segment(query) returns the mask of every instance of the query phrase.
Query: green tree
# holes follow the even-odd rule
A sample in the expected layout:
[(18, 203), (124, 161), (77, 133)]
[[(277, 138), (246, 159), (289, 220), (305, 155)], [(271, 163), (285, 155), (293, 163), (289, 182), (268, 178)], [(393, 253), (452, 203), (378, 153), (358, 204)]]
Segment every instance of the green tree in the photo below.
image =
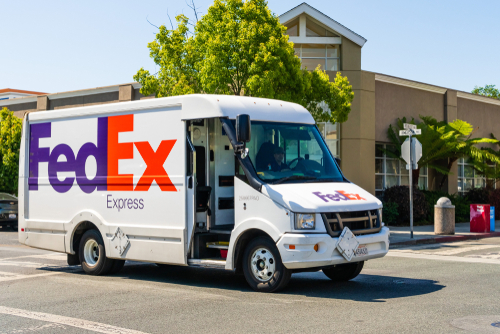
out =
[(497, 99), (500, 99), (500, 92), (496, 87), (495, 89), (495, 85), (484, 85), (486, 86), (482, 87), (475, 86), (473, 90), (472, 91), (473, 94), (481, 95)]
[[(493, 188), (493, 182), (500, 179), (500, 170), (499, 165), (494, 161), (486, 160), (473, 160), (472, 162), (476, 171), (478, 171), (480, 175), (482, 175), (487, 178), (487, 188)], [(494, 146), (496, 149), (489, 147), (483, 147), (482, 150), (486, 151), (494, 155), (500, 159), (500, 142), (497, 142)], [(490, 135), (492, 139), (497, 140), (497, 138), (491, 133)]]
[(318, 68), (309, 70), (301, 69), (300, 59), (294, 54), (293, 43), (288, 41), (286, 27), (280, 24), (278, 17), (270, 12), (265, 0), (215, 0), (214, 4), (209, 8), (207, 14), (194, 24), (194, 32), (190, 32), (188, 18), (183, 15), (176, 16), (177, 28), (170, 30), (161, 25), (154, 41), (148, 44), (150, 56), (159, 67), (158, 73), (153, 74), (142, 68), (134, 75), (134, 79), (142, 84), (141, 93), (145, 95), (154, 94), (158, 97), (197, 93), (239, 95), (278, 99), (301, 104), (311, 112), (316, 121), (346, 122), (354, 95), (348, 80), (338, 72), (333, 83), (329, 81), (329, 76)]
[(22, 120), (14, 116), (13, 112), (4, 107), (0, 112), (0, 157), (1, 161), (0, 168), (0, 192), (5, 192), (17, 195), (18, 187), (19, 154), (21, 139)]
[[(444, 175), (449, 175), (452, 164), (462, 157), (470, 157), (475, 161), (491, 161), (496, 163), (500, 163), (500, 158), (489, 151), (477, 147), (478, 144), (490, 143), (497, 144), (498, 140), (491, 138), (471, 138), (474, 130), (472, 125), (462, 120), (458, 119), (447, 124), (444, 120), (440, 122), (433, 118), (428, 116), (420, 116), (422, 123), (416, 124), (418, 129), (421, 129), (421, 135), (414, 136), (422, 143), (422, 156), (418, 163), (418, 170), (413, 170), (412, 179), (414, 186), (418, 185), (418, 179), (421, 167), (427, 166), (435, 170)], [(403, 124), (408, 122), (405, 116), (401, 119), (398, 118), (395, 126), (389, 124), (388, 137), (395, 146), (393, 151), (385, 150), (386, 154), (393, 158), (399, 159), (405, 163), (401, 156), (401, 145), (407, 137), (400, 137), (398, 132), (404, 128)], [(408, 123), (415, 124), (414, 118)], [(445, 179), (443, 179), (439, 187), (442, 187)]]

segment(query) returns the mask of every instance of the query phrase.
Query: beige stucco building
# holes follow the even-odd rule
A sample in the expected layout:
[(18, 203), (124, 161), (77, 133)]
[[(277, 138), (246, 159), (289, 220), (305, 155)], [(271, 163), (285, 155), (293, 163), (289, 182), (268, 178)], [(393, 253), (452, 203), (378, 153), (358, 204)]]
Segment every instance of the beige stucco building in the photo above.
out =
[[(500, 100), (480, 96), (433, 85), (362, 70), (362, 49), (367, 40), (308, 4), (304, 3), (279, 16), (281, 21), (287, 27), (290, 40), (295, 43), (296, 54), (301, 60), (303, 65), (311, 70), (319, 64), (333, 79), (338, 71), (347, 76), (353, 88), (354, 98), (348, 121), (342, 124), (318, 124), (334, 154), (340, 156), (342, 170), (350, 180), (373, 193), (379, 194), (389, 186), (408, 183), (408, 175), (406, 169), (399, 161), (385, 157), (378, 148), (390, 144), (387, 134), (388, 124), (394, 124), (397, 118), (408, 117), (418, 119), (420, 115), (432, 116), (439, 121), (450, 121), (458, 118), (473, 124), (477, 129), (474, 133), (475, 137), (489, 137), (491, 133), (500, 139)], [(8, 100), (0, 100), (0, 108), (7, 107), (20, 118), (27, 112), (59, 109), (98, 104), (128, 101), (150, 98), (139, 93), (141, 86), (138, 82), (126, 84), (75, 91), (24, 97)], [(443, 190), (453, 193), (463, 192), (472, 187), (484, 186), (485, 181), (462, 159), (452, 167), (452, 173), (443, 184)], [(419, 186), (429, 189), (438, 189), (443, 176), (434, 171), (425, 169), (420, 173)]]

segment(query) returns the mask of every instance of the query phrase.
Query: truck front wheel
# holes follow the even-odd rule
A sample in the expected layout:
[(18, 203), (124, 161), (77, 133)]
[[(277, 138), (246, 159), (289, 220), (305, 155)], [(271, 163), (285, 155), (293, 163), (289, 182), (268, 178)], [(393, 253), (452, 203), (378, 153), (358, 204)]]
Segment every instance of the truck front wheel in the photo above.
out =
[(325, 268), (322, 270), (325, 275), (333, 281), (342, 282), (351, 280), (358, 276), (362, 269), (364, 265), (364, 260), (359, 262), (351, 263), (338, 265), (334, 267), (329, 268)]
[(249, 242), (245, 250), (243, 256), (243, 273), (249, 285), (257, 292), (275, 292), (280, 290), (286, 286), (291, 277), (291, 271), (284, 267), (278, 250), (273, 240), (266, 237), (258, 237)]
[(79, 248), (79, 256), (82, 268), (87, 274), (94, 275), (104, 275), (110, 272), (114, 264), (114, 260), (106, 258), (105, 248), (101, 234), (96, 230), (92, 229), (85, 232), (82, 237)]

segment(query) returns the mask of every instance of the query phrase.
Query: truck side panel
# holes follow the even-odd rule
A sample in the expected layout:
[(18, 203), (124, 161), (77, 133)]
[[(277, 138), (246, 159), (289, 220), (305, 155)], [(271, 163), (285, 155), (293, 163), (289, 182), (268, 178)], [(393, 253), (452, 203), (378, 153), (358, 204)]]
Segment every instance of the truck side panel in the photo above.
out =
[[(185, 170), (186, 130), (181, 118), (181, 106), (165, 108), (109, 115), (103, 114), (54, 120), (47, 119), (29, 123), (29, 171), (23, 180), (29, 190), (25, 193), (27, 245), (58, 251), (72, 252), (78, 250), (64, 249), (64, 238), (70, 238), (84, 216), (98, 227), (108, 247), (107, 253), (108, 257), (159, 262), (185, 264), (185, 235), (186, 221)], [(118, 227), (127, 235), (131, 245), (121, 255), (113, 237)], [(54, 238), (54, 234), (61, 235), (60, 239)]]

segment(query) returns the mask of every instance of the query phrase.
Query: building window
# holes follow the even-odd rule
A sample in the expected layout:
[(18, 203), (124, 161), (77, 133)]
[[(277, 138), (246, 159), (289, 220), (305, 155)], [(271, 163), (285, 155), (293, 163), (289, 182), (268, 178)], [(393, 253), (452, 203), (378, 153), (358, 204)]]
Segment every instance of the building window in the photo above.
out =
[[(375, 180), (376, 196), (382, 198), (384, 190), (395, 185), (409, 185), (409, 172), (406, 168), (406, 164), (402, 161), (391, 157), (384, 153), (385, 150), (396, 153), (395, 146), (388, 144), (376, 144), (375, 171)], [(427, 166), (420, 169), (418, 184), (419, 189), (428, 189), (428, 175)]]
[(320, 64), (321, 70), (334, 71), (338, 71), (340, 64), (340, 45), (328, 45), (306, 44), (295, 44), (294, 47), (295, 53), (301, 60), (302, 68), (306, 68), (309, 70), (314, 70)]
[[(475, 170), (470, 158), (460, 158), (458, 161), (458, 194), (463, 195), (467, 192), (473, 188), (484, 188), (487, 186), (488, 182), (492, 188), (496, 188), (496, 184), (494, 180), (488, 179), (483, 175), (480, 175), (478, 171)], [(494, 165), (490, 165), (490, 167), (494, 167)]]
[(306, 20), (306, 36), (309, 37), (338, 37), (340, 36), (332, 32), (308, 18)]
[(340, 157), (340, 144), (339, 139), (340, 141), (340, 128), (339, 123), (333, 124), (329, 122), (318, 122), (317, 125), (319, 129), (321, 134), (325, 140), (327, 145), (332, 153), (335, 157)]

